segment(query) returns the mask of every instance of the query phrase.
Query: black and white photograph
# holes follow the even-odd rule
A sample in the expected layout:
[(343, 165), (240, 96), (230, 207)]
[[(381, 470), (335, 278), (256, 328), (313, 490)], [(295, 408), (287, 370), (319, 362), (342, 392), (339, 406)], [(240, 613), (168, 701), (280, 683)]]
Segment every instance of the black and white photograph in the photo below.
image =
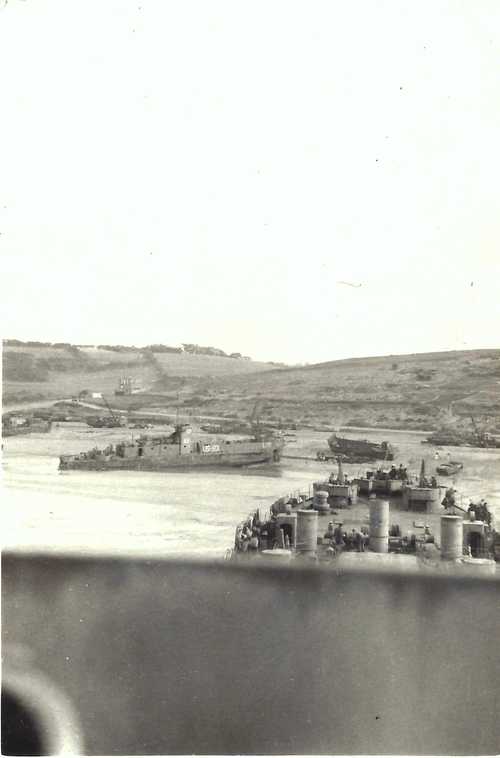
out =
[(500, 8), (499, 0), (252, 0), (0, 0), (0, 223), (2, 375), (1, 518), (1, 754), (7, 756), (318, 756), (484, 756), (500, 754)]

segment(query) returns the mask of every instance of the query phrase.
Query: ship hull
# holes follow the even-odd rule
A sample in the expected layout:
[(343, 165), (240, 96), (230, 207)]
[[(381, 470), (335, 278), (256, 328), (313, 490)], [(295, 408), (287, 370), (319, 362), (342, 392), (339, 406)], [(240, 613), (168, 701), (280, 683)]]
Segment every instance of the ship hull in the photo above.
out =
[(253, 465), (279, 462), (279, 457), (272, 452), (257, 452), (253, 454), (246, 453), (239, 455), (180, 455), (176, 458), (170, 458), (166, 460), (158, 460), (141, 458), (129, 459), (112, 458), (108, 460), (104, 459), (61, 461), (59, 468), (65, 470), (117, 471), (121, 470), (136, 471), (164, 471), (174, 469), (187, 469), (205, 467), (242, 467)]
[(190, 425), (179, 425), (171, 435), (154, 437), (144, 436), (133, 442), (121, 442), (115, 446), (109, 445), (102, 450), (96, 449), (74, 455), (61, 455), (59, 469), (65, 470), (116, 471), (120, 470), (141, 471), (160, 471), (174, 469), (186, 469), (214, 467), (239, 467), (279, 461), (284, 441), (277, 439), (254, 439), (228, 440), (223, 438), (214, 440), (192, 438)]

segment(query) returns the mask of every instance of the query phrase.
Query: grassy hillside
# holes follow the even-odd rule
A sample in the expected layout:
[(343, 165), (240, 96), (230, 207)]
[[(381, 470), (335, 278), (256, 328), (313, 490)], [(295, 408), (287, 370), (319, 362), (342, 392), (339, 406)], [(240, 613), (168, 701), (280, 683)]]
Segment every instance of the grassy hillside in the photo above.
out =
[(443, 426), (471, 427), (470, 415), (474, 415), (483, 427), (490, 429), (500, 428), (500, 350), (456, 352), (345, 360), (227, 379), (220, 383), (217, 395), (204, 405), (213, 415), (231, 410), (241, 417), (246, 417), (260, 398), (262, 417), (274, 422), (281, 420), (316, 426), (334, 427), (348, 425), (419, 429), (431, 429)]
[(176, 354), (155, 354), (155, 357), (162, 369), (170, 375), (192, 378), (205, 377), (247, 376), (256, 372), (268, 371), (273, 370), (273, 366), (267, 363), (239, 360), (214, 356), (190, 354), (186, 353)]
[[(77, 395), (81, 390), (103, 392), (116, 406), (147, 410), (153, 407), (170, 411), (177, 405), (194, 415), (248, 419), (257, 403), (260, 420), (282, 425), (293, 424), (330, 428), (343, 425), (419, 429), (431, 429), (443, 426), (470, 428), (472, 414), (483, 429), (500, 431), (500, 350), (466, 351), (343, 360), (301, 367), (277, 368), (273, 365), (226, 357), (180, 353), (155, 353), (150, 350), (128, 350), (124, 352), (95, 348), (6, 346), (3, 355), (4, 387), (4, 405), (34, 400), (53, 400)], [(121, 375), (132, 376), (145, 392), (117, 399), (113, 394)]]
[(112, 396), (121, 375), (132, 376), (144, 390), (169, 391), (203, 378), (208, 381), (212, 378), (245, 374), (273, 369), (273, 365), (234, 358), (182, 353), (156, 353), (146, 350), (129, 350), (125, 352), (89, 347), (78, 347), (21, 346), (3, 345), (3, 404), (70, 397), (85, 389)]

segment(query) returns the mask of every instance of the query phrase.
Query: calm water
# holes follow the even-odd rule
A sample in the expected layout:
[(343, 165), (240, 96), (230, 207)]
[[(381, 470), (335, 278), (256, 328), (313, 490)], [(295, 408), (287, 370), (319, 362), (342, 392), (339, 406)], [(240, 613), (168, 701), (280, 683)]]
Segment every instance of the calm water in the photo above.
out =
[[(124, 430), (92, 430), (88, 427), (64, 425), (44, 434), (6, 438), (3, 444), (3, 506), (4, 546), (108, 552), (117, 551), (158, 554), (175, 554), (184, 553), (221, 556), (233, 542), (236, 523), (259, 505), (269, 506), (278, 496), (301, 489), (306, 491), (313, 481), (329, 473), (331, 466), (319, 462), (284, 459), (280, 465), (228, 471), (224, 470), (178, 472), (58, 472), (58, 456), (62, 453), (73, 453), (123, 438)], [(464, 471), (453, 479), (441, 478), (442, 483), (454, 484), (466, 507), (470, 498), (485, 497), (500, 523), (500, 451), (465, 448), (448, 448), (439, 450), (442, 461), (448, 455), (464, 463)], [(421, 444), (422, 434), (404, 432), (356, 431), (347, 436), (375, 440), (388, 439), (398, 447), (397, 459), (417, 472), (424, 456), (429, 474), (434, 472), (437, 462), (434, 457), (435, 449)], [(326, 448), (327, 433), (301, 432), (298, 440), (286, 446), (285, 455), (315, 456), (317, 449)], [(365, 471), (366, 465), (346, 465), (344, 470), (353, 475)]]

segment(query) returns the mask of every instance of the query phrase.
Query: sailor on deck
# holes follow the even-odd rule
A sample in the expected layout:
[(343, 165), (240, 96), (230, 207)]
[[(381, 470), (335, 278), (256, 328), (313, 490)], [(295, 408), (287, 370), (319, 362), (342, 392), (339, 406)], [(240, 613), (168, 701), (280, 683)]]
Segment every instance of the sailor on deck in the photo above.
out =
[(331, 520), (328, 525), (327, 531), (325, 532), (324, 537), (326, 539), (333, 541), (335, 541), (335, 531), (334, 524)]
[(344, 544), (344, 539), (342, 529), (343, 525), (342, 522), (338, 523), (334, 531), (334, 536), (336, 545), (340, 546)]

